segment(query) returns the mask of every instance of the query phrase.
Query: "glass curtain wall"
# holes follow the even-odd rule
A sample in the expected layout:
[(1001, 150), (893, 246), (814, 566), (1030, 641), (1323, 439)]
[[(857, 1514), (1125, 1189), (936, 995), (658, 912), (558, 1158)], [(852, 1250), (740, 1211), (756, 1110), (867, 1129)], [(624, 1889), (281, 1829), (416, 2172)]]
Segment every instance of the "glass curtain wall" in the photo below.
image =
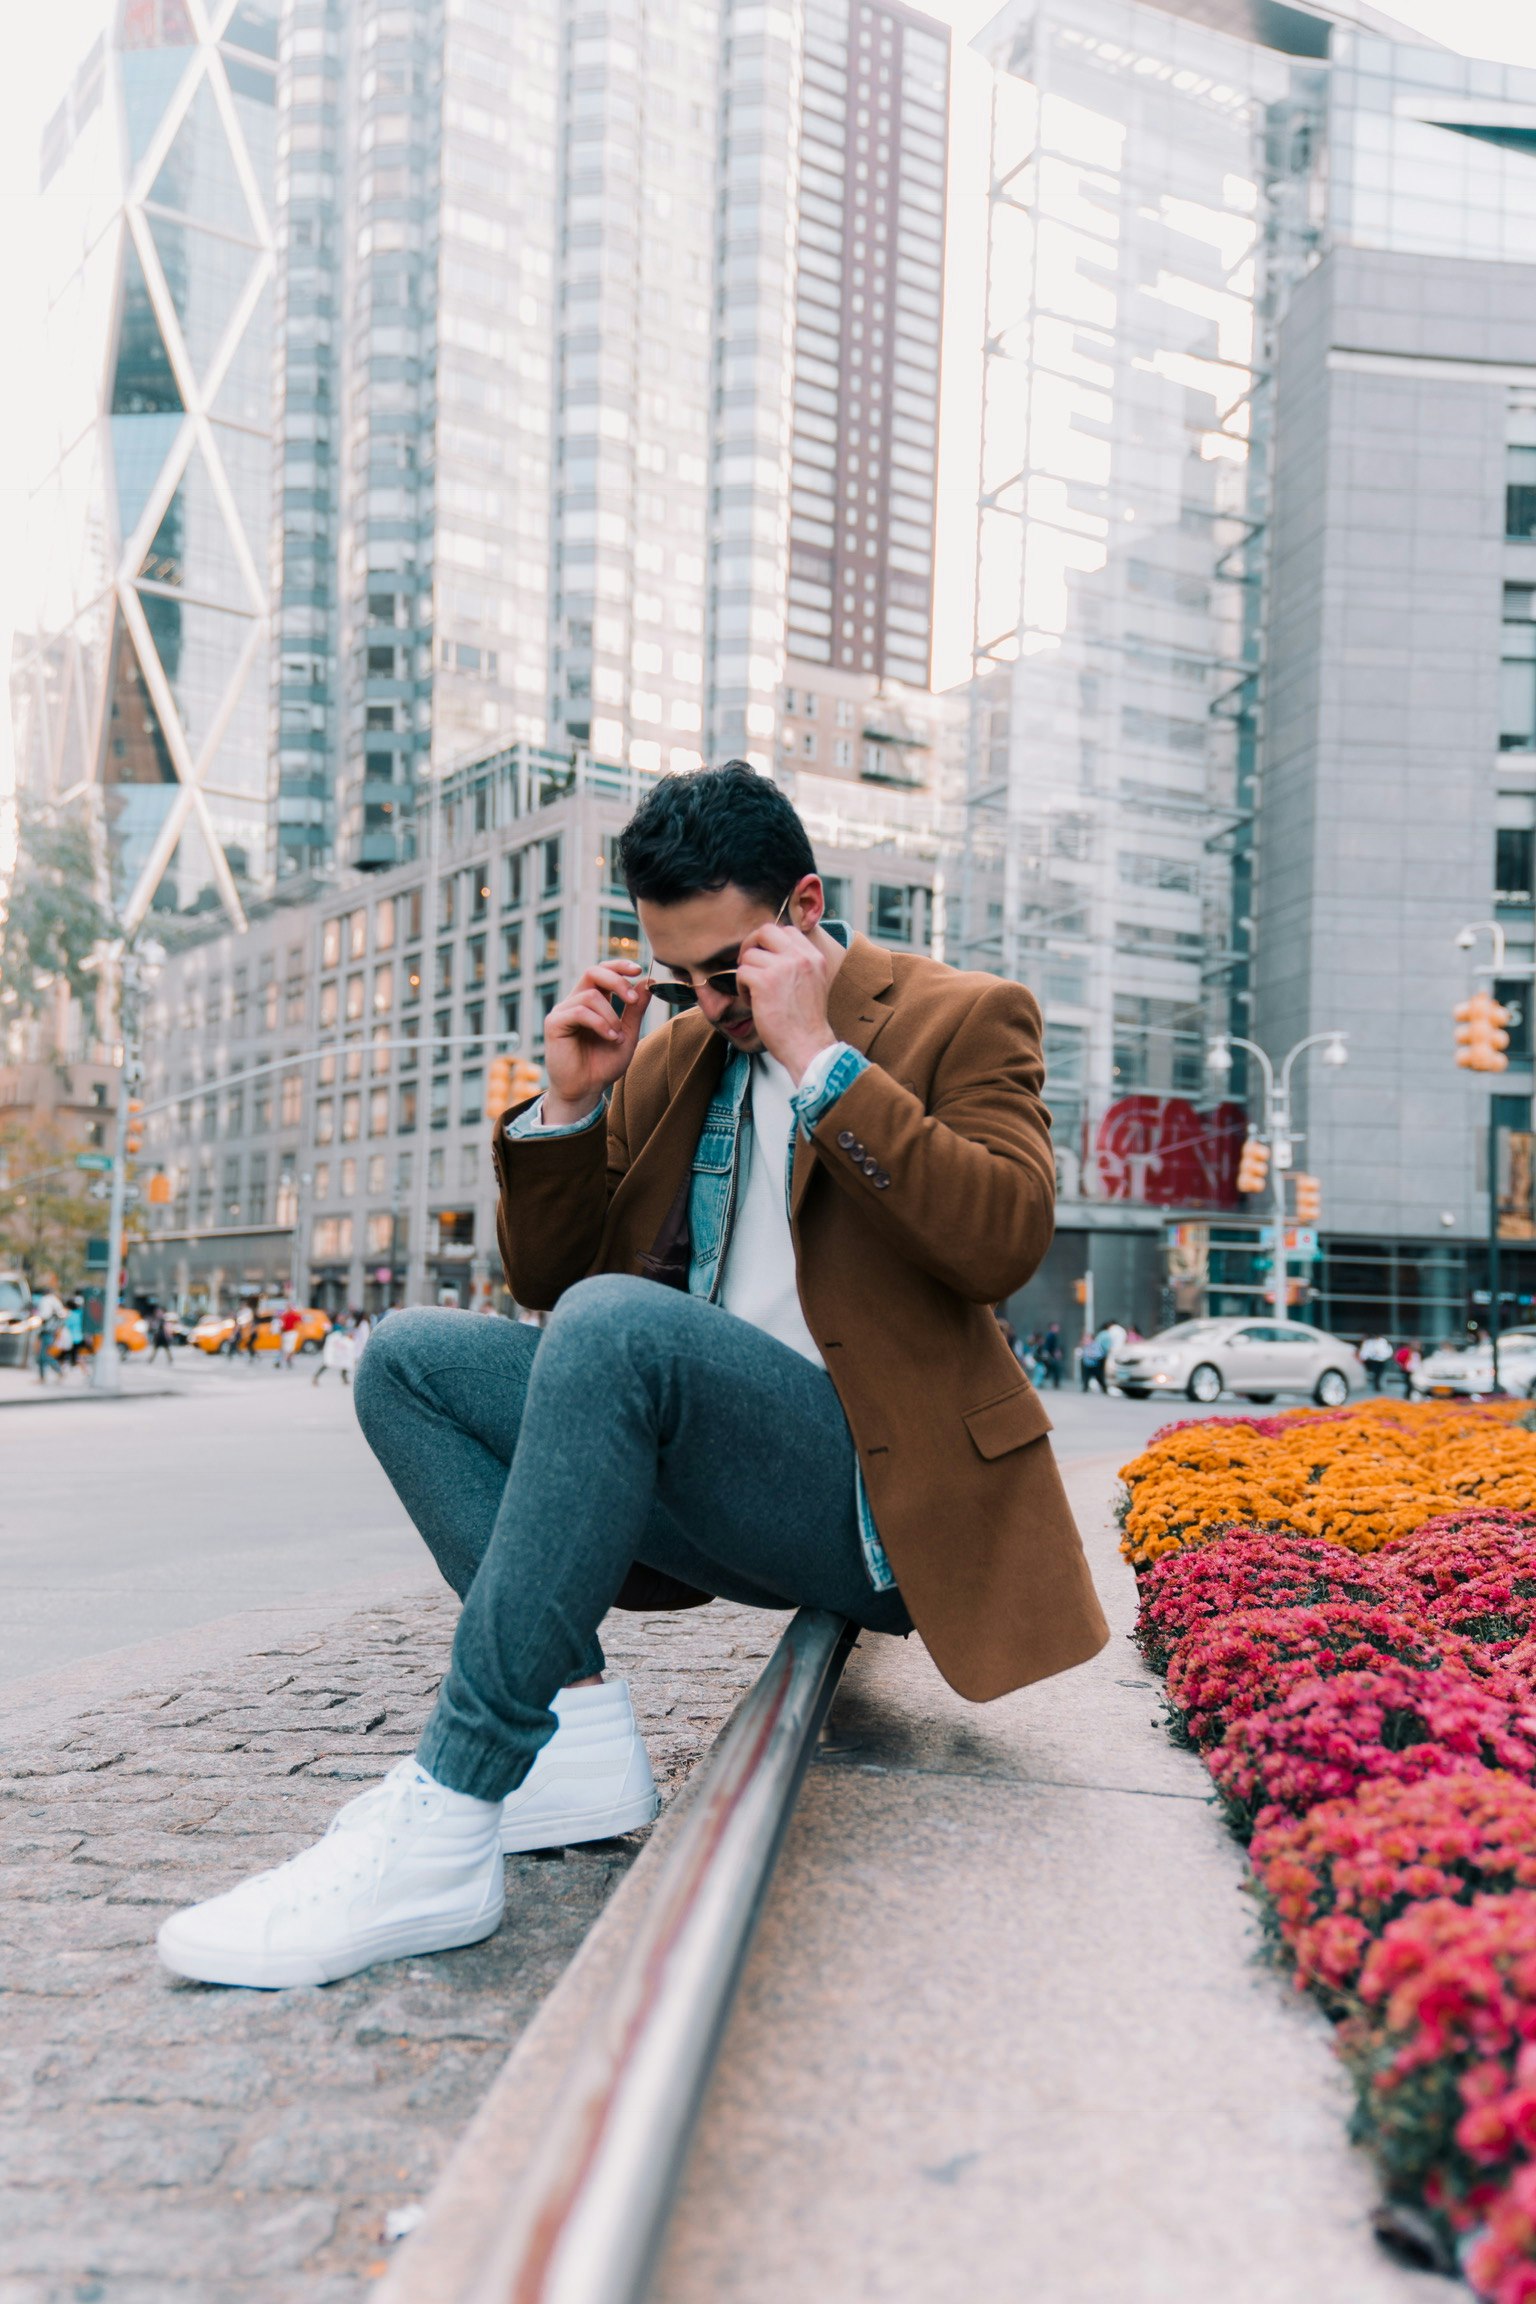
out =
[(1264, 290), (1263, 193), (1267, 112), (1290, 88), (1288, 59), (1131, 0), (1089, 0), (1070, 9), (1020, 0), (977, 43), (996, 63), (973, 760), (961, 940), (965, 960), (1034, 982), (1048, 1004), (1048, 1088), (1069, 1188), (1097, 1189), (1099, 1136), (1126, 1097), (1203, 1097), (1197, 1056), (1206, 1021), (1225, 1023), (1231, 936), (1229, 835), (1237, 822), (1243, 700), (1252, 678), (1249, 590), (1256, 333)]
[(130, 931), (147, 916), (223, 908), (234, 921), (270, 878), (266, 579), (271, 479), (272, 190), (277, 0), (232, 0), (194, 13), (186, 0), (121, 0), (109, 39), (92, 51), (45, 136), (42, 163), (50, 297), (47, 353), (54, 434), (51, 466), (34, 499), (29, 563), (38, 589), (15, 680), (21, 784), (40, 800), (84, 807), (93, 827), (102, 884)]

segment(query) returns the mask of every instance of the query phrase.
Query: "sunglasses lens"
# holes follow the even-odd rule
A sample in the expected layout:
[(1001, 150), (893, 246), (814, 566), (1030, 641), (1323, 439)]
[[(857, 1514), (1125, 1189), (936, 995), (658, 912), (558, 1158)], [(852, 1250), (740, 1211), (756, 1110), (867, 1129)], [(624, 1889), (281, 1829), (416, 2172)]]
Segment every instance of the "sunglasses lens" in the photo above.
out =
[(665, 981), (652, 980), (651, 987), (652, 995), (666, 1005), (676, 1008), (692, 1006), (697, 999), (693, 987)]

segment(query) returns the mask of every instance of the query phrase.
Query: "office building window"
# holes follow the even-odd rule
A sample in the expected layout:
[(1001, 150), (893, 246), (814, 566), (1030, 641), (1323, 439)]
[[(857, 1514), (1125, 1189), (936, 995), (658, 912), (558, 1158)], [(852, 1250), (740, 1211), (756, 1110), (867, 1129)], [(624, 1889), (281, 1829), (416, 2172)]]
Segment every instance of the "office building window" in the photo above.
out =
[(870, 934), (880, 942), (908, 946), (918, 940), (920, 920), (920, 902), (923, 892), (919, 887), (892, 884), (874, 884), (870, 892)]
[(449, 1122), (450, 1096), (450, 1083), (447, 1075), (434, 1076), (431, 1084), (430, 1125), (433, 1130), (445, 1129)]
[(387, 1135), (389, 1131), (389, 1093), (386, 1087), (370, 1090), (368, 1110), (368, 1133), (372, 1138)]
[(485, 1077), (482, 1068), (476, 1067), (464, 1071), (461, 1077), (461, 1086), (459, 1116), (461, 1125), (470, 1126), (477, 1124), (482, 1118), (485, 1099)]
[(1536, 590), (1529, 586), (1506, 585), (1504, 593), (1501, 681), (1500, 750), (1525, 751), (1536, 749)]
[(413, 1133), (417, 1127), (418, 1089), (414, 1082), (402, 1084), (398, 1092), (398, 1111), (397, 1133)]
[(541, 862), (541, 896), (546, 899), (559, 894), (561, 890), (561, 840), (558, 834), (539, 843)]
[(1533, 866), (1536, 862), (1536, 831), (1520, 828), (1499, 828), (1496, 833), (1495, 896), (1498, 904), (1529, 905), (1536, 901), (1536, 878), (1533, 874)]
[(604, 917), (601, 945), (602, 957), (611, 960), (621, 959), (638, 962), (640, 957), (640, 934), (638, 921), (634, 913), (610, 911)]
[(341, 1139), (348, 1142), (356, 1141), (360, 1133), (361, 1123), (361, 1099), (359, 1095), (352, 1093), (344, 1095), (341, 1101)]
[(338, 917), (323, 922), (321, 937), (321, 965), (323, 969), (333, 969), (339, 964), (342, 938), (342, 922)]
[(404, 937), (407, 942), (419, 941), (423, 931), (423, 890), (418, 886), (400, 895), (398, 902), (405, 914)]
[(518, 851), (504, 856), (502, 860), (502, 903), (504, 907), (515, 907), (523, 902), (524, 852)]
[(560, 914), (556, 911), (539, 916), (536, 946), (536, 965), (540, 970), (558, 967), (560, 959)]
[(511, 994), (503, 997), (500, 1003), (500, 1036), (504, 1040), (521, 1038), (521, 998), (519, 994)]
[(1536, 537), (1536, 445), (1511, 445), (1506, 450), (1506, 535), (1511, 538), (1524, 539)]
[(514, 977), (520, 974), (522, 965), (522, 926), (521, 921), (504, 926), (502, 936), (502, 956), (501, 973), (503, 977)]
[(396, 901), (393, 897), (380, 900), (375, 912), (374, 947), (377, 954), (392, 950), (395, 939), (396, 913)]

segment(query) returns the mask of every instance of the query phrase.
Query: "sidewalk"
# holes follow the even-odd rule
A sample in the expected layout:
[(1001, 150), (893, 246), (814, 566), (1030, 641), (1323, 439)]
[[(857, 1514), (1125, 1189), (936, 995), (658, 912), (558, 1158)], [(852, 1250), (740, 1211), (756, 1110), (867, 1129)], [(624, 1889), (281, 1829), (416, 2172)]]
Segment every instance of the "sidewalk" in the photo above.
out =
[(1392, 2265), (1370, 2236), (1373, 2177), (1345, 2143), (1349, 2098), (1322, 2019), (1255, 1955), (1256, 1931), (1240, 1891), (1245, 1864), (1211, 1808), (1204, 1768), (1162, 1733), (1158, 1689), (1126, 1639), (1135, 1599), (1109, 1520), (1118, 1453), (1064, 1467), (1116, 1637), (1091, 1667), (979, 1710), (956, 1699), (916, 1644), (866, 1639), (857, 1650), (794, 1821), (709, 2098), (651, 2304), (776, 2304), (783, 2296), (920, 2304), (954, 2296), (1081, 2304), (1447, 2304), (1464, 2290)]
[[(568, 1962), (644, 1837), (509, 1862), (507, 1922), (489, 1943), (427, 1962), (390, 1964), (334, 1988), (267, 1994), (224, 1992), (173, 1981), (153, 1961), (153, 1932), (165, 1910), (278, 1860), (319, 1833), (342, 1800), (411, 1748), (445, 1661), (457, 1604), (427, 1583), (385, 1604), (316, 1604), (306, 1611), (228, 1619), (17, 1686), (1, 1700), (0, 1849), (0, 2296), (14, 2304), (355, 2304), (382, 2265), (385, 2214), (422, 2199), (512, 2044)], [(719, 1606), (664, 1618), (614, 1616), (604, 1631), (614, 1672), (628, 1672), (663, 1793), (683, 1779), (771, 1650), (781, 1619)]]

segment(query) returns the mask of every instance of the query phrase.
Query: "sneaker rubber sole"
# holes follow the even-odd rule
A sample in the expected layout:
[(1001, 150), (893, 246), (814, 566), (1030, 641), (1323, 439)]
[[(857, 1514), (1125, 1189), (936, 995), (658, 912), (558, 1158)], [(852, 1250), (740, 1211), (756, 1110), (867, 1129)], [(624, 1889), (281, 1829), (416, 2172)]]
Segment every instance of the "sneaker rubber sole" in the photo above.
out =
[(505, 1854), (530, 1852), (551, 1847), (575, 1845), (616, 1836), (639, 1828), (655, 1819), (661, 1804), (659, 1795), (653, 1790), (625, 1804), (599, 1813), (571, 1811), (561, 1816), (506, 1820), (501, 1827), (501, 1850)]
[(443, 1920), (432, 1926), (401, 1920), (358, 1932), (350, 1947), (327, 1956), (296, 1952), (232, 1951), (198, 1941), (194, 1931), (177, 1929), (175, 1918), (165, 1923), (156, 1939), (160, 1962), (179, 1977), (210, 1984), (268, 1990), (321, 1985), (341, 1980), (379, 1962), (467, 1947), (496, 1933), (504, 1913), (500, 1899), (495, 1908), (469, 1919)]

